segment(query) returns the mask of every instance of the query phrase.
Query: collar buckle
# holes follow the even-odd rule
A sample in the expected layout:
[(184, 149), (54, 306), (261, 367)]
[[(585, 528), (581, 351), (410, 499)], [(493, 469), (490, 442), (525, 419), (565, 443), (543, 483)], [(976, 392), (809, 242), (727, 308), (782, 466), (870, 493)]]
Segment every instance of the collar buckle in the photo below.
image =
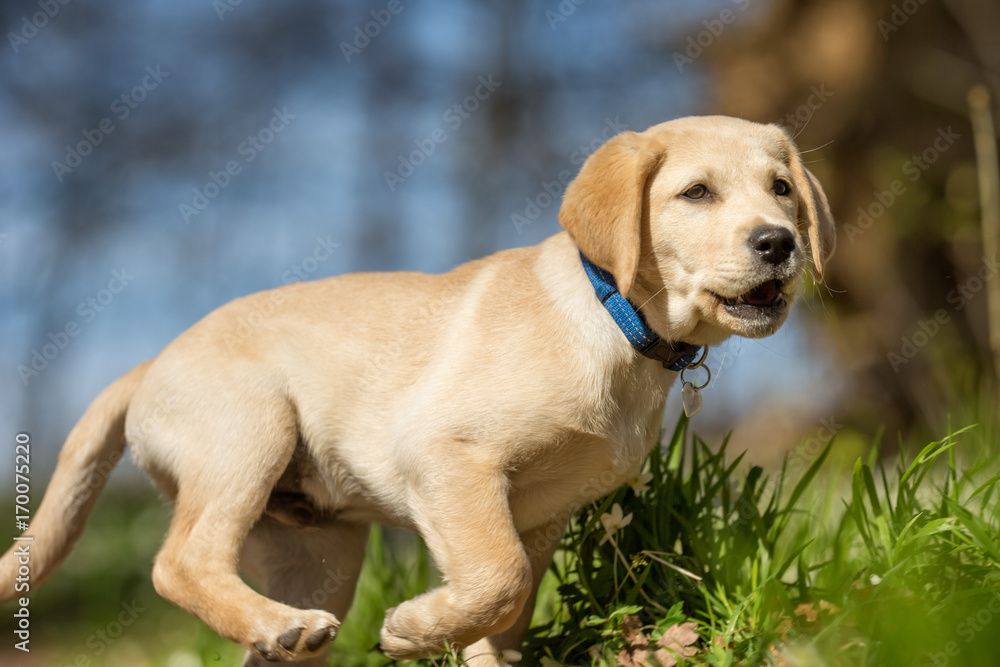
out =
[[(670, 343), (658, 337), (655, 341), (645, 348), (639, 350), (641, 354), (654, 360), (661, 362), (664, 368), (677, 372), (682, 371), (687, 368), (693, 368), (703, 363), (704, 356), (702, 347), (686, 343)], [(701, 353), (702, 359), (698, 358)], [(703, 351), (707, 353), (707, 349)]]

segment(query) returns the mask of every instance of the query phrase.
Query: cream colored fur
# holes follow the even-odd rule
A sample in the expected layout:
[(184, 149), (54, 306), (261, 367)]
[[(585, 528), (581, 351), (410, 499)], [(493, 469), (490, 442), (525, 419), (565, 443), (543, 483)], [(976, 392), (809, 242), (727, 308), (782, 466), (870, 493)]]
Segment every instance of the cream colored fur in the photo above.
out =
[[(157, 591), (248, 651), (246, 665), (272, 659), (320, 665), (352, 598), (370, 521), (416, 529), (425, 539), (446, 584), (387, 611), (381, 634), (381, 649), (394, 659), (433, 655), (449, 642), (477, 664), (495, 664), (499, 650), (519, 647), (533, 610), (535, 590), (571, 512), (627, 480), (655, 444), (665, 399), (676, 374), (635, 352), (596, 297), (580, 263), (578, 247), (613, 276), (659, 334), (669, 340), (714, 346), (730, 335), (768, 336), (784, 322), (787, 306), (765, 317), (736, 317), (722, 304), (777, 276), (790, 305), (809, 258), (818, 276), (833, 247), (833, 227), (825, 197), (782, 129), (724, 117), (685, 118), (617, 136), (590, 157), (566, 192), (560, 216), (564, 231), (533, 247), (504, 251), (436, 276), (411, 273), (355, 274), (283, 287), (236, 300), (211, 313), (149, 361), (117, 381), (97, 399), (71, 434), (31, 532), (34, 536), (36, 584), (49, 575), (70, 550), (94, 499), (83, 487), (102, 461), (116, 460), (124, 445), (175, 505), (173, 521), (152, 572)], [(748, 243), (749, 234), (763, 226), (787, 228), (796, 247), (781, 266), (766, 264)], [(8, 552), (0, 563), (0, 597), (13, 598), (14, 557)], [(252, 591), (238, 575), (241, 563), (263, 582), (267, 596)], [(696, 183), (706, 186), (712, 197), (695, 201), (683, 195)], [(320, 589), (333, 591), (317, 609), (311, 602)], [(775, 179), (788, 181), (791, 194), (776, 195)]]

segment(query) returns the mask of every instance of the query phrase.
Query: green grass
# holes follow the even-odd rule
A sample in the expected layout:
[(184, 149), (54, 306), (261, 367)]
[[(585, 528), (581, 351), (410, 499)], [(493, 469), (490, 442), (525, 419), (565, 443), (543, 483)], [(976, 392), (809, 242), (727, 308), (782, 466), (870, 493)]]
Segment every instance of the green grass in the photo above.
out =
[[(696, 622), (698, 635), (689, 664), (916, 665), (939, 664), (1000, 665), (1000, 595), (1000, 530), (998, 524), (1000, 469), (988, 448), (976, 446), (974, 434), (965, 428), (927, 446), (913, 457), (900, 456), (894, 465), (883, 464), (875, 448), (867, 461), (858, 460), (847, 477), (823, 470), (832, 442), (792, 475), (787, 468), (769, 481), (758, 467), (739, 474), (741, 457), (727, 463), (725, 445), (715, 453), (697, 438), (689, 439), (682, 419), (666, 447), (652, 454), (645, 467), (652, 475), (649, 490), (638, 496), (627, 486), (581, 513), (573, 522), (554, 570), (561, 602), (556, 615), (533, 629), (528, 653), (566, 664), (611, 663), (630, 646), (623, 617), (641, 625), (650, 644), (675, 623)], [(601, 546), (605, 530), (599, 520), (616, 503), (633, 521)]]
[[(909, 455), (884, 463), (877, 449), (848, 467), (835, 463), (836, 442), (793, 453), (783, 471), (769, 475), (729, 455), (724, 444), (714, 449), (690, 434), (683, 418), (667, 441), (644, 463), (649, 487), (638, 493), (627, 486), (586, 508), (574, 518), (544, 583), (523, 658), (524, 665), (613, 664), (645, 655), (638, 646), (687, 629), (683, 642), (691, 658), (678, 657), (679, 664), (734, 665), (1000, 665), (1000, 473), (994, 434), (988, 426), (957, 430)], [(61, 573), (32, 596), (34, 646), (48, 658), (37, 664), (70, 665), (83, 654), (93, 665), (174, 666), (233, 664), (241, 651), (157, 597), (149, 584), (149, 565), (168, 520), (169, 508), (158, 502), (136, 503), (111, 494), (101, 500), (87, 533)], [(404, 533), (375, 530), (355, 604), (334, 644), (330, 664), (373, 667), (388, 664), (388, 659), (373, 650), (384, 610), (435, 584), (436, 575), (418, 541)], [(94, 640), (95, 634), (112, 626), (123, 601), (135, 600), (145, 610), (113, 641)], [(609, 536), (601, 519), (617, 505), (630, 522)]]

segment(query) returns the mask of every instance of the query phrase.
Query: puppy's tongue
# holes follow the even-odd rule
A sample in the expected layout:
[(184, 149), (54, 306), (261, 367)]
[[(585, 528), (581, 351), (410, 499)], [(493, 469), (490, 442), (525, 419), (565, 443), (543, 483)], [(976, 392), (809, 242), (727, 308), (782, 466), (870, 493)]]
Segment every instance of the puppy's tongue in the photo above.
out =
[(777, 299), (779, 295), (779, 291), (777, 281), (773, 280), (761, 284), (739, 297), (744, 303), (755, 306), (765, 306), (772, 305)]

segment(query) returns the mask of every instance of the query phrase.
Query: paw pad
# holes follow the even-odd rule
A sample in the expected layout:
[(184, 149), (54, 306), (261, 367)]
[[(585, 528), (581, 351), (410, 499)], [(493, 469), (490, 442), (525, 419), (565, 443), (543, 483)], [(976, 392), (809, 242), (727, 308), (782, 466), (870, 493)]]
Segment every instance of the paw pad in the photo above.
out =
[(328, 641), (332, 640), (336, 631), (336, 628), (332, 626), (326, 627), (316, 631), (308, 637), (305, 644), (305, 648), (311, 652), (318, 650), (321, 647)]
[(253, 647), (259, 654), (262, 659), (269, 662), (277, 662), (281, 659), (276, 651), (268, 649), (266, 644), (263, 642), (256, 642)]
[(289, 630), (278, 637), (277, 642), (283, 648), (289, 651), (293, 651), (297, 645), (300, 637), (304, 629), (300, 627)]

